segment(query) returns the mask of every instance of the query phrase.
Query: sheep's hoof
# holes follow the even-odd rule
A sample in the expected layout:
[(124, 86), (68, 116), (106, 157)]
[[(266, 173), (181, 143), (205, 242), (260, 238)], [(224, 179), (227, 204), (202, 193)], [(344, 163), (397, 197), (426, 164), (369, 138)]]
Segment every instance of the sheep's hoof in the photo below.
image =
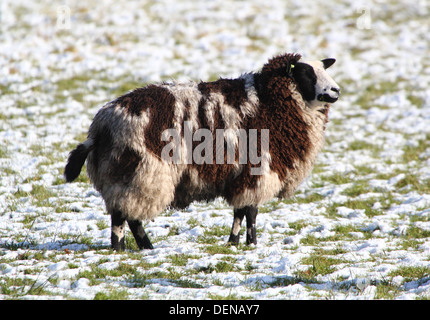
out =
[(235, 247), (239, 246), (239, 243), (231, 242), (227, 242), (226, 244), (225, 242), (225, 247)]
[(147, 237), (143, 239), (138, 243), (139, 249), (150, 249), (150, 250), (154, 249), (152, 244), (147, 236), (145, 236)]
[(126, 238), (122, 237), (121, 240), (116, 234), (112, 233), (111, 238), (111, 246), (113, 250), (118, 251), (124, 251), (125, 249), (125, 243), (124, 239)]
[(229, 246), (235, 246), (239, 245), (239, 235), (237, 235), (231, 234), (228, 241), (226, 245)]
[(140, 250), (145, 249), (153, 249), (153, 246), (148, 236), (144, 230), (142, 223), (140, 220), (127, 220), (130, 228), (137, 244)]
[(248, 245), (254, 244), (252, 245), (257, 245), (257, 238), (256, 231), (255, 227), (254, 228), (250, 228), (247, 230), (247, 234), (246, 243)]

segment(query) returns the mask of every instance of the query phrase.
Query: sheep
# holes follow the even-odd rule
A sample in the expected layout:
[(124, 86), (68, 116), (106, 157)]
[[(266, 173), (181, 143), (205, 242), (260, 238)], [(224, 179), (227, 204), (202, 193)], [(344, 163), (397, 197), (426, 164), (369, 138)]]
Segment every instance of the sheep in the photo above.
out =
[[(152, 220), (167, 207), (181, 209), (186, 208), (192, 201), (210, 201), (218, 197), (224, 198), (233, 208), (234, 217), (228, 244), (238, 245), (242, 221), (246, 217), (246, 245), (257, 244), (256, 225), (258, 206), (276, 197), (285, 198), (291, 197), (300, 183), (310, 174), (318, 153), (322, 149), (330, 104), (336, 102), (340, 95), (340, 88), (325, 70), (336, 61), (332, 58), (307, 62), (298, 53), (286, 53), (270, 58), (260, 71), (246, 73), (235, 79), (220, 78), (212, 82), (164, 83), (152, 84), (131, 91), (104, 105), (96, 114), (89, 128), (87, 140), (76, 147), (69, 155), (64, 173), (67, 183), (76, 179), (86, 161), (89, 178), (104, 200), (107, 211), (111, 216), (111, 243), (113, 250), (125, 250), (124, 237), (126, 220), (139, 249), (153, 249), (152, 244), (142, 225), (142, 220)], [(215, 153), (217, 161), (211, 161)], [(254, 154), (247, 157), (246, 152)]]

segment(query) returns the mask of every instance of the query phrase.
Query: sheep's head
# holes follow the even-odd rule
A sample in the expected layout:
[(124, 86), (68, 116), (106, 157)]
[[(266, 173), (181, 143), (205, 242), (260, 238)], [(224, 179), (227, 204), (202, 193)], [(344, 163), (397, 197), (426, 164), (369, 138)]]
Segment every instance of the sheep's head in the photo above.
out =
[(330, 58), (319, 61), (311, 61), (297, 62), (291, 66), (291, 73), (303, 98), (311, 108), (332, 103), (338, 100), (340, 93), (340, 89), (334, 80), (330, 77), (325, 70), (335, 63), (335, 59)]

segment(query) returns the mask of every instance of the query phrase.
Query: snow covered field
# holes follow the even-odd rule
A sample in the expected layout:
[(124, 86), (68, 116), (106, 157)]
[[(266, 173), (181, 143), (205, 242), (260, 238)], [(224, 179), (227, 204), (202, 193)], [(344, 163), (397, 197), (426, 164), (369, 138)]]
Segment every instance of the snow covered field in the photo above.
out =
[[(430, 6), (428, 1), (342, 1), (274, 0), (264, 4), (260, 1), (183, 0), (171, 1), (57, 1), (2, 0), (0, 6), (0, 299), (430, 299)], [(62, 175), (67, 155), (77, 143), (83, 141), (92, 118), (103, 104), (135, 87), (163, 80), (213, 80), (219, 77), (235, 77), (246, 71), (257, 70), (272, 56), (284, 52), (300, 52), (305, 59), (337, 58), (330, 72), (342, 89), (343, 96), (331, 109), (326, 145), (311, 176), (299, 189), (295, 199), (281, 201), (276, 199), (261, 208), (257, 221), (258, 246), (225, 247), (232, 221), (232, 210), (220, 199), (211, 203), (195, 203), (184, 211), (167, 211), (145, 227), (155, 247), (153, 251), (138, 251), (130, 234), (127, 238), (127, 252), (115, 253), (110, 250), (110, 218), (105, 212), (102, 200), (83, 171), (77, 183), (65, 184)]]

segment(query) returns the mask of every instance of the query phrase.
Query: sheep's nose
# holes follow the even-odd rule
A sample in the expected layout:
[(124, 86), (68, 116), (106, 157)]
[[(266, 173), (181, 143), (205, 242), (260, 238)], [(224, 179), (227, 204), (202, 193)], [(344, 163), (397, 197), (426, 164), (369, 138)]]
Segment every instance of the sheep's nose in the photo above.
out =
[(340, 94), (340, 88), (336, 87), (332, 87), (331, 90), (332, 91), (336, 92), (339, 96)]

